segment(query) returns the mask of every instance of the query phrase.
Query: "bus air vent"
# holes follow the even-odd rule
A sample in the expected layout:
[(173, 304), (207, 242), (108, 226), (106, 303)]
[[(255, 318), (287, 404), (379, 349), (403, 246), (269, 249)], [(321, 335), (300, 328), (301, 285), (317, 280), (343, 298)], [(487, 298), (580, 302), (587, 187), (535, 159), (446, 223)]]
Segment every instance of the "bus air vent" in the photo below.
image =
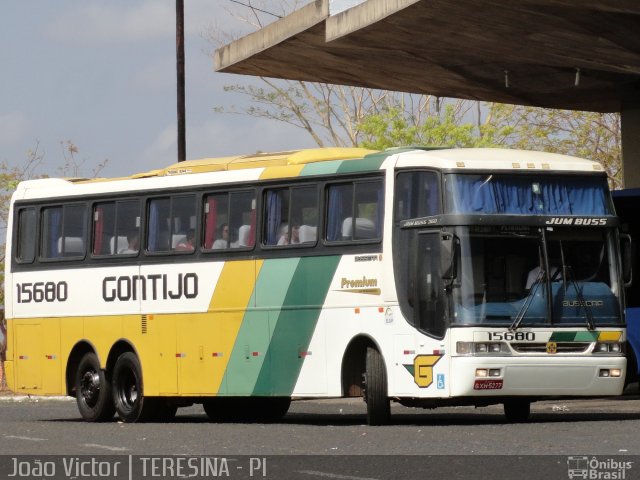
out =
[[(557, 342), (557, 354), (566, 353), (585, 353), (591, 344), (588, 342)], [(547, 343), (510, 343), (513, 350), (519, 353), (547, 353)]]
[(141, 332), (142, 334), (146, 334), (147, 332), (147, 315), (142, 315), (141, 318)]

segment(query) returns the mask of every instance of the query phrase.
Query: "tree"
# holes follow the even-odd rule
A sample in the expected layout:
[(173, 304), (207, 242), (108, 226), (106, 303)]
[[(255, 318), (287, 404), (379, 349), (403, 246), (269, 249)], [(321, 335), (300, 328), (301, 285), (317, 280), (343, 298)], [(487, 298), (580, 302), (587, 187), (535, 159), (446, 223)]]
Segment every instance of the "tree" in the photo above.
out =
[(606, 113), (560, 110), (500, 104), (490, 104), (489, 114), (491, 126), (510, 132), (505, 144), (511, 147), (565, 154), (598, 161), (606, 170), (612, 189), (623, 188), (622, 166), (621, 131), (620, 115), (616, 113)]

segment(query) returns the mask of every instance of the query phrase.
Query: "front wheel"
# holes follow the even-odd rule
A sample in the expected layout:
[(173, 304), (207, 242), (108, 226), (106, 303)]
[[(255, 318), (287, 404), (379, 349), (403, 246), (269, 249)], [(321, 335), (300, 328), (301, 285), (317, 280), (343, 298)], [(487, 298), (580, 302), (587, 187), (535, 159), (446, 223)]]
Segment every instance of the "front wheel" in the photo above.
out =
[(132, 423), (145, 420), (153, 415), (156, 406), (153, 402), (153, 399), (145, 398), (142, 377), (141, 367), (137, 356), (131, 352), (125, 352), (118, 357), (114, 367), (112, 383), (113, 397), (113, 401), (117, 414), (123, 422)]
[(506, 418), (509, 422), (516, 423), (520, 423), (527, 422), (530, 417), (530, 409), (531, 403), (529, 400), (521, 399), (511, 399), (504, 402), (504, 413)]
[(75, 379), (75, 385), (76, 397), (78, 408), (83, 419), (89, 422), (98, 422), (107, 421), (113, 418), (115, 408), (112, 399), (110, 385), (106, 378), (104, 371), (102, 370), (97, 356), (93, 353), (87, 353), (82, 358), (77, 369)]
[(364, 392), (364, 398), (367, 405), (367, 421), (369, 425), (383, 425), (388, 423), (390, 419), (390, 401), (387, 395), (387, 379), (384, 361), (378, 350), (372, 347), (368, 347), (366, 355), (366, 364)]

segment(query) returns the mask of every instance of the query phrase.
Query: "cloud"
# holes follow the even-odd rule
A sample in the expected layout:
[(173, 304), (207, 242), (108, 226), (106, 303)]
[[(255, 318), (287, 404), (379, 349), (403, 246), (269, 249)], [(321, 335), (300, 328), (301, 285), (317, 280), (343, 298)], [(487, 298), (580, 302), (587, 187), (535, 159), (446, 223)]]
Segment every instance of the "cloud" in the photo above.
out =
[(16, 143), (23, 138), (28, 128), (28, 121), (25, 115), (17, 112), (1, 115), (0, 116), (0, 146), (8, 146)]
[[(160, 168), (164, 167), (175, 162), (177, 154), (177, 134), (175, 124), (165, 128), (158, 133), (156, 137), (149, 146), (145, 148), (141, 155), (140, 161), (135, 163), (137, 168), (142, 171)], [(127, 174), (138, 173), (136, 172), (125, 172)]]
[[(242, 117), (220, 116), (220, 119), (208, 120), (201, 124), (187, 127), (187, 159), (220, 157), (233, 155), (250, 154), (258, 152), (281, 151), (299, 148), (311, 148), (315, 147), (311, 139), (299, 129), (267, 120)], [(177, 136), (175, 124), (162, 130), (144, 151), (141, 156), (141, 161), (137, 166), (142, 171), (161, 168), (176, 162), (177, 152)], [(247, 132), (255, 132), (248, 136)]]
[(148, 0), (125, 8), (120, 8), (100, 3), (95, 3), (68, 10), (50, 25), (46, 32), (51, 38), (63, 41), (97, 43), (112, 43), (145, 40), (150, 40), (175, 34), (175, 5), (169, 2), (161, 2)]
[[(104, 1), (84, 1), (84, 6), (78, 6), (63, 12), (60, 17), (54, 20), (46, 31), (47, 36), (56, 40), (69, 42), (104, 43), (119, 43), (173, 37), (175, 36), (176, 20), (175, 2), (171, 0), (147, 0), (116, 5), (111, 5)], [(187, 35), (201, 35), (204, 28), (211, 20), (225, 13), (217, 0), (188, 0), (185, 4), (185, 31)]]

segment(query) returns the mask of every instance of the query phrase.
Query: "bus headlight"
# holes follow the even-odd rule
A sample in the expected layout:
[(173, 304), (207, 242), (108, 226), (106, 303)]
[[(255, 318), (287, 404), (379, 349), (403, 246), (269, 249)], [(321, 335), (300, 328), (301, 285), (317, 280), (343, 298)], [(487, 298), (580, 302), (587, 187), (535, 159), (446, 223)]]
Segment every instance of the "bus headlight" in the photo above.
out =
[(502, 354), (509, 354), (509, 349), (507, 345), (501, 342), (457, 342), (456, 347), (456, 353), (462, 355), (472, 355), (477, 354), (481, 355)]
[(622, 343), (602, 342), (597, 342), (594, 347), (593, 352), (595, 354), (609, 354), (618, 355), (624, 353), (624, 348)]

